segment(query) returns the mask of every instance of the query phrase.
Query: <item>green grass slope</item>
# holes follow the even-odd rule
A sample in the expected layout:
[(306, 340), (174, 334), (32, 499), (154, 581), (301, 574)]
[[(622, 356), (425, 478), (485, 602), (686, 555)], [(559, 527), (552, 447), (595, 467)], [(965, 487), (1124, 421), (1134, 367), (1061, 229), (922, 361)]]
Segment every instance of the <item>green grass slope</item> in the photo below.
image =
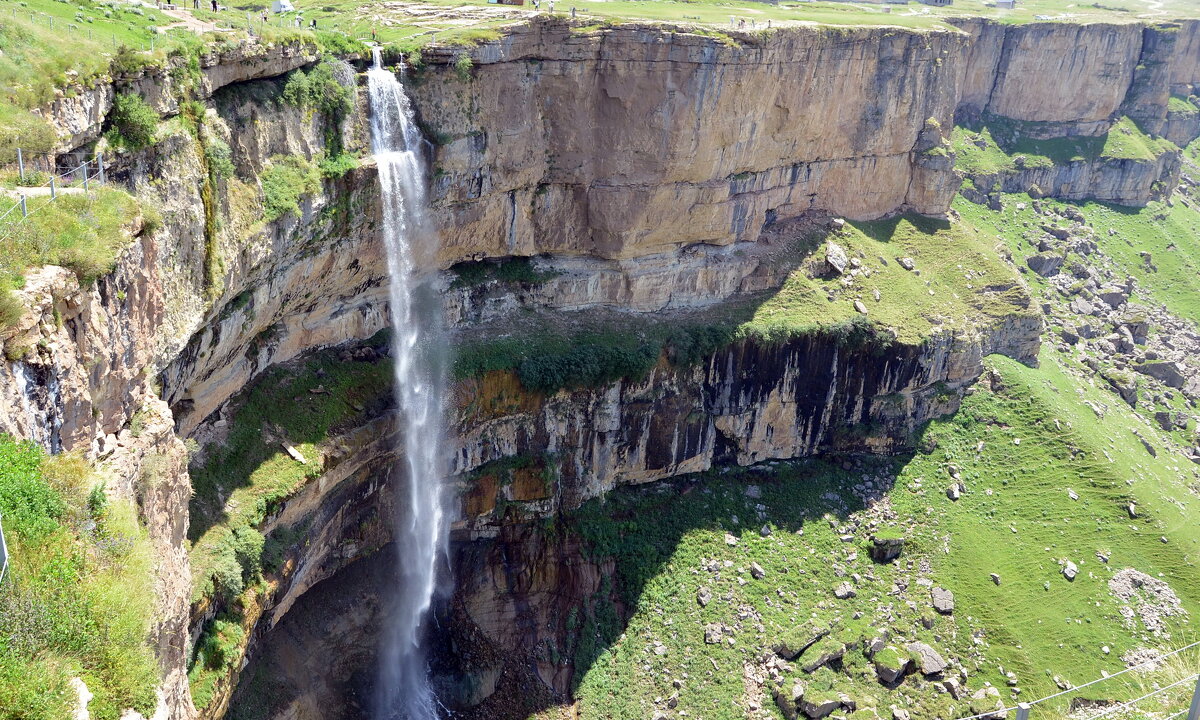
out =
[[(634, 609), (627, 628), (619, 626), (610, 599), (600, 592), (586, 611), (575, 659), (581, 670), (577, 710), (581, 718), (641, 718), (653, 716), (677, 692), (672, 715), (715, 718), (777, 717), (774, 703), (747, 681), (775, 645), (809, 624), (833, 626), (837, 644), (875, 636), (886, 627), (903, 653), (904, 641), (923, 641), (965, 666), (971, 691), (990, 681), (1007, 705), (1056, 692), (1055, 675), (1076, 685), (1122, 668), (1121, 654), (1138, 647), (1175, 647), (1195, 637), (1187, 617), (1169, 617), (1160, 636), (1138, 622), (1127, 624), (1107, 582), (1118, 571), (1131, 567), (1169, 582), (1190, 617), (1200, 611), (1200, 541), (1196, 468), (1171, 454), (1148, 455), (1132, 430), (1164, 445), (1166, 441), (1110, 394), (1080, 380), (1056, 354), (1046, 351), (1037, 370), (1000, 358), (989, 359), (992, 378), (966, 399), (958, 415), (927, 428), (921, 454), (852, 471), (818, 462), (782, 463), (763, 473), (737, 469), (673, 488), (622, 491), (585, 507), (574, 520), (596, 554), (617, 559), (616, 595)], [(794, 667), (781, 674), (785, 686), (799, 677), (818, 690), (844, 692), (886, 718), (891, 704), (908, 708), (916, 718), (970, 715), (970, 707), (910, 675), (894, 692), (882, 687), (862, 651), (851, 651), (838, 668), (809, 675)], [(890, 565), (873, 564), (867, 553), (872, 532), (900, 533), (908, 539), (904, 556)], [(957, 602), (953, 616), (934, 613), (921, 578), (952, 591)], [(1084, 693), (1089, 698), (1129, 698), (1141, 685), (1124, 677)], [(946, 496), (953, 464), (967, 489), (957, 502)], [(705, 643), (705, 627), (723, 625), (732, 641)], [(832, 591), (843, 581), (853, 584), (857, 597), (838, 601)], [(1077, 563), (1079, 576), (1069, 582), (1060, 571), (1063, 559)], [(713, 599), (703, 608), (696, 600), (698, 587), (708, 587)], [(855, 494), (849, 489), (865, 481), (885, 489)], [(828, 638), (793, 664), (802, 665), (829, 643)], [(1005, 672), (1015, 673), (1020, 696), (1007, 686)], [(748, 570), (753, 562), (766, 572), (759, 580)], [(1102, 419), (1087, 402), (1108, 410)]]
[(153, 598), (153, 557), (147, 532), (139, 523), (133, 502), (109, 499), (84, 460), (71, 454), (48, 458), (39, 447), (0, 434), (0, 507), (10, 558), (8, 572), (0, 584), (0, 716), (8, 720), (58, 720), (73, 716), (77, 696), (69, 680), (79, 676), (94, 695), (89, 705), (90, 716), (98, 720), (116, 720), (127, 707), (149, 716), (155, 708), (158, 667), (148, 640), (153, 602), (130, 602), (131, 598)]

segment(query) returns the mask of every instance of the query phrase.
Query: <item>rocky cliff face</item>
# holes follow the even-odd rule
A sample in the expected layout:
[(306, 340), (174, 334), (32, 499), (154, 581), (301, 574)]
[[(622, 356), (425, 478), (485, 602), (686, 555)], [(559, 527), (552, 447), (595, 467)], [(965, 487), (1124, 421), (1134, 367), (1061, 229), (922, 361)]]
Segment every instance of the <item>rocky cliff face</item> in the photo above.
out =
[(426, 53), (428, 68), (415, 75), (412, 91), (424, 125), (436, 130), (434, 201), (441, 232), (443, 263), (481, 256), (552, 254), (628, 258), (698, 243), (723, 244), (754, 239), (764, 220), (819, 209), (856, 218), (870, 218), (905, 208), (934, 213), (944, 211), (957, 185), (949, 169), (922, 170), (915, 153), (928, 117), (949, 128), (964, 37), (957, 33), (832, 29), (788, 30), (762, 36), (737, 36), (729, 45), (711, 37), (624, 26), (600, 32), (577, 32), (563, 22), (540, 21), (470, 52), (476, 66), (465, 79), (449, 65), (456, 53)]
[(1108, 24), (1037, 23), (1025, 25), (1007, 25), (984, 20), (955, 20), (955, 24), (971, 36), (961, 61), (965, 64), (958, 108), (960, 119), (992, 115), (1030, 123), (1028, 130), (1040, 137), (1104, 134), (1121, 111), (1137, 119), (1165, 119), (1169, 93), (1187, 94), (1188, 88), (1200, 82), (1200, 64), (1197, 60), (1197, 49), (1200, 45), (1200, 21), (1185, 21), (1149, 26), (1140, 23)]
[[(638, 315), (705, 307), (779, 287), (792, 267), (758, 236), (764, 224), (816, 210), (869, 219), (902, 210), (943, 213), (959, 184), (944, 143), (955, 116), (996, 114), (1035, 124), (1047, 134), (1100, 134), (1121, 111), (1161, 119), (1172, 140), (1200, 131), (1192, 116), (1166, 113), (1160, 80), (1179, 93), (1200, 82), (1200, 22), (1171, 27), (962, 24), (962, 30), (796, 29), (732, 40), (633, 25), (586, 32), (541, 19), (478, 48), (432, 51), (409, 83), (436, 162), (432, 188), (441, 269), (466, 259), (532, 255), (556, 277), (509, 293), (444, 285), (450, 325), (464, 329), (524, 311), (610, 308)], [(160, 650), (165, 718), (191, 717), (183, 670), (187, 659), (187, 477), (180, 437), (218, 442), (229, 399), (266, 369), (316, 348), (368, 337), (386, 324), (375, 173), (368, 162), (302, 200), (298, 214), (262, 221), (260, 174), (278, 154), (314, 157), (326, 148), (324, 120), (279, 102), (280, 74), (314, 59), (313, 48), (288, 46), (206, 60), (197, 97), (207, 98), (202, 133), (230, 144), (236, 175), (213, 181), (198, 137), (177, 132), (147, 151), (117, 159), (113, 172), (163, 212), (163, 227), (149, 230), (131, 218), (128, 247), (114, 272), (83, 288), (62, 268), (32, 270), (22, 292), (28, 314), (0, 340), (23, 353), (0, 366), (0, 430), (109, 461), (129, 493), (147, 464), (164, 476), (144, 508), (162, 557)], [(646, 378), (546, 396), (525, 391), (510, 372), (465, 381), (456, 388), (455, 427), (462, 568), (473, 569), (454, 609), (495, 647), (514, 654), (529, 627), (556, 632), (539, 614), (552, 604), (597, 591), (604, 571), (514, 522), (550, 516), (623, 484), (649, 482), (729, 463), (746, 464), (831, 451), (889, 453), (905, 448), (919, 423), (952, 410), (989, 352), (1034, 359), (1041, 327), (1036, 315), (1018, 314), (966, 334), (937, 334), (922, 345), (845, 346), (818, 332), (775, 345), (743, 341), (685, 368), (660, 362)], [(388, 415), (328, 440), (334, 464), (272, 515), (261, 531), (309, 524), (264, 604), (254, 643), (278, 626), (311, 588), (386, 544), (387, 474), (396, 454)], [(1134, 204), (1173, 170), (1167, 159), (1152, 168), (1052, 168), (1037, 184), (1069, 198), (1102, 190)], [(61, 101), (50, 112), (68, 148), (97, 137), (114, 90), (107, 85)], [(123, 80), (167, 114), (176, 112), (166, 76)], [(461, 693), (474, 704), (505, 680), (502, 658)], [(364, 107), (338, 129), (351, 152), (365, 150)], [(548, 661), (538, 674), (555, 693), (569, 687), (570, 665)], [(517, 456), (532, 457), (539, 472), (509, 474), (496, 463)], [(230, 676), (212, 713), (222, 709), (234, 686)], [(452, 65), (466, 51), (474, 64), (465, 74)], [(493, 574), (507, 556), (524, 570)], [(192, 616), (192, 636), (215, 606)], [(541, 471), (551, 456), (558, 470), (550, 480)]]
[(164, 68), (141, 71), (132, 75), (123, 75), (85, 87), (75, 87), (59, 92), (50, 106), (40, 113), (54, 126), (58, 139), (57, 150), (63, 153), (99, 139), (116, 94), (123, 92), (138, 93), (162, 114), (173, 114), (177, 112), (183, 84), (187, 85), (194, 98), (207, 99), (222, 87), (255, 79), (274, 77), (313, 62), (319, 55), (318, 49), (310, 43), (292, 42), (283, 44), (238, 44), (200, 58), (199, 75), (189, 75), (185, 58), (171, 57)]
[(769, 460), (838, 452), (893, 453), (910, 446), (913, 433), (927, 420), (956, 410), (962, 387), (979, 376), (983, 356), (997, 351), (1028, 362), (1035, 361), (1041, 325), (1037, 317), (1015, 317), (995, 327), (983, 328), (974, 337), (937, 336), (920, 346), (906, 346), (879, 340), (856, 346), (819, 333), (779, 344), (738, 343), (691, 368), (674, 368), (663, 362), (644, 380), (544, 397), (523, 391), (514, 375), (498, 372), (464, 384), (456, 390), (456, 470), (463, 474), (506, 456), (554, 456), (554, 484), (498, 487), (494, 478), (467, 477), (464, 518), (475, 527), (477, 518), (490, 519), (498, 498), (509, 501), (546, 500), (553, 507), (572, 508), (619, 485), (647, 482), (708, 469), (719, 462), (748, 465)]
[[(1153, 160), (1139, 159), (1078, 159), (1045, 167), (1027, 167), (1019, 170), (997, 173), (983, 173), (972, 176), (975, 188), (988, 188), (991, 192), (1024, 193), (1070, 200), (1086, 200), (1093, 199), (1129, 206), (1140, 206), (1151, 200), (1163, 199), (1179, 183), (1181, 167), (1179, 152), (1164, 152)], [(981, 203), (986, 201), (986, 194), (975, 190), (963, 189), (964, 196)]]

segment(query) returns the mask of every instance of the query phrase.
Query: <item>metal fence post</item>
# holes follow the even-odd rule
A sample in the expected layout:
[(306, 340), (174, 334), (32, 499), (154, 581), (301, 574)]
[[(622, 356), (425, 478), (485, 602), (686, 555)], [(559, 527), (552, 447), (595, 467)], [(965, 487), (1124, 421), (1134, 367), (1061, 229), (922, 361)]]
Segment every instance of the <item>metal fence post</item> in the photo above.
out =
[(1200, 677), (1198, 677), (1196, 686), (1193, 695), (1189, 711), (1187, 716), (1187, 720), (1200, 720)]
[(22, 194), (20, 197), (20, 204), (23, 217), (27, 217), (29, 213), (27, 209), (26, 196)]
[(1017, 707), (1016, 720), (1028, 720), (1030, 715), (1031, 705), (1024, 703), (1019, 703)]
[(19, 172), (19, 177), (22, 182), (25, 178), (24, 167), (24, 163), (22, 150), (19, 146), (17, 149), (16, 147), (17, 160)]
[(56, 195), (55, 178), (51, 177), (49, 184), (50, 190), (50, 195), (52, 200), (56, 199)]
[(98, 181), (102, 184), (106, 184), (106, 179), (103, 153), (97, 153), (98, 174)]
[(85, 162), (82, 167), (83, 167), (83, 185), (86, 194), (89, 190), (89, 185), (88, 164)]

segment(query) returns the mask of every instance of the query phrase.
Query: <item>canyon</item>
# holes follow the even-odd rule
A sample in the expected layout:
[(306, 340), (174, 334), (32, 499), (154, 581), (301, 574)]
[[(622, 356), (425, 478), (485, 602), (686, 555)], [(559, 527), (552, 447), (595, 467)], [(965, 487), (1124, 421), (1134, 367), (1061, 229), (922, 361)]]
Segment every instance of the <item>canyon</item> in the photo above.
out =
[[(1012, 25), (968, 17), (934, 29), (811, 26), (750, 33), (631, 23), (594, 28), (538, 17), (473, 46), (427, 46), (403, 78), (427, 146), (429, 221), (440, 242), (421, 269), (440, 291), (450, 348), (459, 356), (446, 403), (452, 525), (449, 572), (442, 571), (429, 634), (433, 686), (441, 703), (465, 718), (517, 718), (570, 701), (582, 675), (572, 609), (608, 603), (622, 619), (633, 611), (613, 585), (616, 564), (555, 523), (627, 486), (676, 483), (701, 474), (816, 457), (855, 468), (917, 450), (927, 423), (954, 414), (982, 380), (988, 355), (1038, 366), (1048, 321), (1021, 260), (982, 236), (996, 269), (958, 239), (956, 197), (999, 206), (1007, 195), (1136, 206), (1168, 200), (1185, 179), (1183, 148), (1200, 137), (1199, 115), (1171, 100), (1200, 94), (1200, 21)], [(166, 122), (155, 145), (112, 156), (109, 175), (162, 218), (133, 217), (115, 268), (88, 285), (55, 265), (30, 270), (17, 294), (26, 312), (0, 335), (0, 431), (59, 452), (79, 452), (105, 470), (111, 493), (137, 499), (156, 552), (154, 648), (161, 673), (154, 718), (363, 718), (375, 687), (376, 638), (385, 631), (393, 516), (406, 502), (387, 478), (416, 448), (404, 447), (390, 377), (388, 270), (378, 169), (371, 157), (365, 56), (333, 57), (312, 44), (263, 42), (202, 57), (194, 130), (186, 128), (175, 74), (150, 70), (62, 96), (46, 109), (63, 153), (96, 142), (117, 94), (141, 94)], [(956, 168), (956, 126), (1039, 143), (1100, 143), (1131, 123), (1154, 142), (1147, 153), (1082, 152), (1036, 167)], [(315, 161), (341, 151), (358, 157), (355, 166), (302, 193), (295, 211), (267, 220), (260, 188), (285, 156)], [(225, 536), (245, 528), (276, 544), (277, 560), (254, 586), (231, 595), (218, 570)], [(325, 64), (353, 101), (341, 116), (288, 102), (288, 78)], [(243, 629), (228, 658), (204, 672), (205, 698), (196, 699), (195, 652), (220, 620)], [(871, 223), (922, 216), (951, 218), (908, 245), (873, 239)], [(229, 146), (234, 171), (217, 177), (205, 149), (216, 139)], [(754, 329), (789, 292), (800, 298), (768, 332)], [(913, 295), (873, 288), (872, 276), (914, 283)], [(300, 478), (262, 490), (271, 462)], [(601, 365), (583, 382), (550, 361)], [(320, 418), (319, 432), (292, 430), (292, 413)], [(944, 253), (955, 284), (931, 286)], [(892, 321), (884, 306), (912, 312), (912, 322)], [(385, 46), (384, 64), (403, 61)]]

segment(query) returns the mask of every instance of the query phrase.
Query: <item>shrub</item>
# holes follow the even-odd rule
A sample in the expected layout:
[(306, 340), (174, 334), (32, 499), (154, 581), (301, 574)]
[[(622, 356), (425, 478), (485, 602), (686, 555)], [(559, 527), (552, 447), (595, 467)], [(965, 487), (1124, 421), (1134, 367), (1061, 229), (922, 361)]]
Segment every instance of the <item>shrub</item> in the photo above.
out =
[(358, 167), (358, 158), (349, 153), (344, 152), (334, 155), (325, 156), (317, 163), (322, 177), (330, 179), (339, 178)]
[(595, 387), (625, 377), (640, 377), (652, 367), (658, 356), (659, 347), (648, 343), (642, 343), (629, 347), (589, 342), (584, 342), (571, 347), (564, 352), (542, 354), (524, 359), (516, 369), (521, 383), (528, 389), (549, 394), (563, 388), (580, 387)]
[(332, 118), (339, 119), (353, 108), (353, 96), (351, 88), (339, 81), (335, 74), (336, 61), (326, 59), (308, 71), (298, 70), (292, 72), (285, 85), (282, 96), (283, 102), (300, 108), (319, 111)]
[(470, 79), (473, 66), (473, 61), (470, 55), (464, 53), (458, 57), (454, 65), (456, 73), (459, 79), (465, 82)]
[(0, 329), (6, 329), (15, 326), (23, 315), (24, 309), (18, 299), (9, 288), (4, 287), (0, 283)]
[(210, 176), (214, 182), (231, 177), (234, 172), (234, 166), (232, 162), (232, 153), (229, 145), (219, 138), (214, 137), (208, 139), (204, 145), (205, 156)]
[(318, 172), (309, 161), (300, 156), (274, 156), (260, 178), (264, 196), (264, 215), (267, 221), (274, 221), (289, 213), (298, 214), (300, 197), (320, 191), (320, 177)]
[(13, 534), (22, 540), (35, 540), (43, 538), (59, 528), (61, 520), (66, 512), (66, 506), (59, 494), (44, 480), (39, 472), (44, 453), (37, 445), (26, 441), (19, 442), (6, 435), (0, 435), (0, 513), (3, 517), (6, 531)]
[(158, 62), (151, 54), (133, 49), (125, 45), (121, 45), (112, 60), (110, 67), (113, 75), (137, 75), (149, 68), (157, 66)]
[(132, 149), (139, 149), (152, 144), (157, 130), (159, 116), (139, 95), (128, 93), (116, 96), (113, 107), (109, 115), (109, 122), (112, 130), (110, 140), (113, 144), (128, 147)]

